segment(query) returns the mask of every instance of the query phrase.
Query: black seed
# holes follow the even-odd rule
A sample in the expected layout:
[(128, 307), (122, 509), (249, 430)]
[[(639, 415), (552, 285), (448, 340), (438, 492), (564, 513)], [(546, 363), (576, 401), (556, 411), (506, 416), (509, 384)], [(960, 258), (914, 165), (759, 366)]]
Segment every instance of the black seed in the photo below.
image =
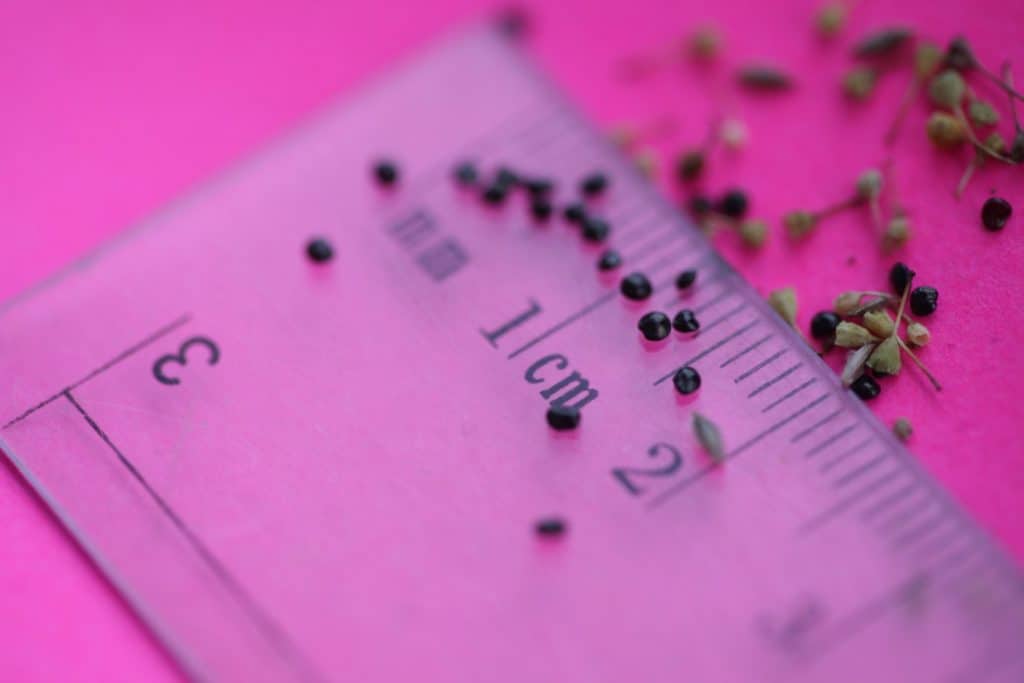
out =
[(502, 166), (498, 169), (495, 176), (494, 184), (502, 187), (507, 190), (511, 189), (519, 183), (519, 178), (517, 174), (507, 167)]
[(1002, 230), (1012, 214), (1012, 205), (1005, 199), (998, 197), (990, 197), (983, 205), (981, 216), (983, 225), (987, 230), (995, 232)]
[(681, 272), (677, 277), (675, 281), (676, 289), (683, 290), (687, 289), (693, 285), (697, 278), (697, 271), (694, 269), (688, 269)]
[(717, 210), (724, 215), (736, 219), (740, 219), (744, 217), (748, 208), (748, 200), (746, 194), (742, 191), (738, 189), (731, 189), (723, 195), (717, 204)]
[(621, 255), (616, 250), (606, 250), (599, 258), (597, 264), (598, 269), (602, 271), (607, 271), (615, 269), (621, 265), (622, 261)]
[(712, 211), (713, 207), (712, 201), (707, 197), (703, 195), (694, 195), (688, 202), (688, 209), (691, 215), (695, 218), (702, 218)]
[(836, 328), (841, 320), (837, 314), (831, 311), (821, 311), (813, 316), (811, 323), (811, 333), (813, 338), (821, 340), (830, 340), (834, 338)]
[(558, 405), (552, 405), (548, 410), (546, 414), (546, 418), (549, 425), (554, 429), (558, 431), (562, 431), (576, 429), (580, 423), (581, 419), (581, 413), (578, 408)]
[(868, 35), (854, 46), (854, 55), (860, 57), (884, 57), (899, 51), (913, 39), (913, 33), (908, 29), (900, 27), (884, 29)]
[(680, 394), (687, 395), (697, 391), (701, 385), (701, 378), (697, 370), (689, 366), (685, 366), (676, 371), (673, 377), (673, 383), (676, 389)]
[(483, 200), (487, 203), (493, 205), (500, 205), (505, 201), (508, 191), (505, 186), (495, 183), (487, 186), (482, 193)]
[(700, 325), (693, 311), (688, 309), (683, 309), (678, 312), (673, 319), (672, 325), (677, 331), (687, 333), (698, 331)]
[(604, 192), (608, 185), (608, 178), (603, 173), (595, 172), (585, 177), (580, 184), (580, 191), (585, 196), (591, 197), (599, 195)]
[(306, 252), (309, 259), (316, 263), (322, 263), (330, 261), (333, 257), (333, 248), (329, 242), (322, 238), (314, 238), (309, 241), (306, 246)]
[(878, 396), (881, 392), (881, 388), (875, 379), (866, 374), (864, 374), (852, 383), (851, 388), (854, 393), (863, 400), (870, 400)]
[(462, 162), (457, 165), (453, 172), (453, 177), (458, 184), (464, 186), (470, 186), (476, 184), (478, 177), (478, 172), (475, 166), (470, 162)]
[(389, 186), (397, 182), (399, 174), (397, 166), (391, 160), (380, 160), (374, 165), (373, 172), (375, 177), (380, 184)]
[(749, 88), (762, 91), (781, 91), (789, 89), (793, 83), (792, 78), (786, 73), (771, 66), (759, 65), (754, 65), (741, 68), (738, 74), (740, 83)]
[(582, 234), (585, 240), (589, 242), (603, 242), (609, 236), (611, 228), (609, 224), (603, 219), (591, 216), (584, 218), (582, 225)]
[(564, 519), (552, 517), (538, 520), (535, 524), (535, 531), (538, 535), (546, 537), (556, 537), (561, 536), (567, 531), (567, 525)]
[(564, 209), (563, 215), (567, 221), (573, 224), (581, 224), (586, 215), (585, 207), (579, 202), (567, 205)]
[(922, 316), (928, 316), (936, 311), (939, 294), (935, 288), (928, 286), (915, 287), (910, 295), (909, 300), (910, 308), (915, 315)]
[(966, 39), (959, 35), (951, 41), (947, 48), (945, 55), (945, 66), (962, 71), (972, 69), (976, 64), (976, 59)]
[(889, 274), (889, 283), (895, 293), (901, 295), (909, 282), (911, 282), (915, 274), (907, 265), (901, 262), (897, 262), (891, 268)]
[(639, 319), (637, 327), (645, 338), (650, 341), (659, 341), (665, 339), (670, 334), (672, 327), (671, 323), (667, 315), (659, 311), (654, 311), (646, 314)]
[(705, 165), (705, 157), (704, 152), (697, 150), (684, 153), (679, 159), (676, 169), (678, 178), (684, 182), (690, 182), (696, 180), (703, 172)]
[(620, 284), (620, 291), (626, 298), (637, 301), (646, 299), (651, 296), (653, 289), (649, 280), (643, 273), (635, 272), (624, 277)]
[(530, 210), (534, 218), (540, 221), (545, 221), (551, 216), (552, 210), (552, 205), (547, 199), (540, 197), (536, 197), (531, 201)]
[(554, 187), (553, 181), (546, 178), (529, 178), (521, 181), (524, 187), (530, 195), (536, 198), (545, 197), (550, 194)]

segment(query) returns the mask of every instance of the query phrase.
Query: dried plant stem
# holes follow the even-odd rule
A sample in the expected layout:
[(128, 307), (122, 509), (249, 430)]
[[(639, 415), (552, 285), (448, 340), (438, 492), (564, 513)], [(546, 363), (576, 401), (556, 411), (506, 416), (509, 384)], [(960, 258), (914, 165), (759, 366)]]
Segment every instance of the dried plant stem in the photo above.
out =
[(815, 218), (819, 221), (842, 211), (858, 205), (863, 201), (859, 196), (855, 195), (849, 199), (843, 201), (815, 212), (814, 213)]
[(972, 160), (966, 168), (955, 190), (954, 194), (956, 199), (960, 199), (963, 193), (977, 169), (984, 163), (984, 154), (976, 144), (975, 149), (975, 154)]
[(942, 386), (918, 357), (913, 352), (902, 339), (897, 337), (897, 341), (901, 348), (925, 375), (933, 385), (937, 391), (942, 391)]
[(891, 146), (897, 138), (902, 127), (903, 122), (919, 92), (922, 85), (922, 79), (915, 75), (908, 88), (905, 92), (898, 109), (897, 113), (884, 138), (884, 142), (887, 146)]
[(1001, 155), (996, 152), (985, 147), (975, 134), (965, 114), (961, 105), (957, 104), (954, 109), (954, 113), (964, 126), (969, 139), (977, 150), (981, 151), (986, 155), (1010, 165), (1017, 165), (1013, 159)]

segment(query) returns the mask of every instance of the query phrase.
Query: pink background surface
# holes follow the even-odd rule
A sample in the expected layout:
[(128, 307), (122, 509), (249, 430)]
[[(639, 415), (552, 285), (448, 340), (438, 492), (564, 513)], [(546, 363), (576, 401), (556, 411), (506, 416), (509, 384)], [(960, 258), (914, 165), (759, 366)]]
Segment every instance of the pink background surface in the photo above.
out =
[[(482, 12), (477, 3), (453, 2), (376, 7), (223, 3), (178, 3), (172, 8), (127, 3), (57, 6), (31, 3), (0, 5), (0, 150), (0, 220), (3, 258), (0, 299), (15, 294), (288, 127), (317, 105), (374, 73), (452, 24)], [(942, 41), (965, 29), (986, 64), (1008, 57), (1024, 67), (1024, 7), (1010, 3), (858, 3), (846, 39), (826, 47), (809, 34), (814, 3), (724, 5), (711, 9), (692, 3), (604, 3), (562, 2), (538, 7), (532, 50), (584, 107), (602, 122), (652, 119), (669, 111), (679, 119), (679, 133), (665, 143), (664, 152), (702, 137), (711, 111), (706, 92), (727, 79), (681, 71), (629, 87), (610, 78), (614, 61), (624, 53), (665, 43), (704, 18), (727, 27), (728, 61), (768, 56), (799, 75), (798, 93), (780, 98), (729, 97), (733, 108), (751, 126), (751, 145), (736, 157), (716, 156), (707, 187), (716, 191), (734, 183), (751, 189), (754, 213), (777, 225), (780, 214), (793, 207), (815, 207), (845, 194), (855, 173), (886, 158), (879, 140), (908, 77), (901, 73), (885, 78), (874, 103), (852, 107), (838, 96), (836, 82), (848, 64), (845, 47), (851, 37), (881, 25), (903, 21)], [(896, 188), (919, 230), (902, 256), (942, 292), (940, 311), (929, 324), (936, 340), (923, 356), (948, 387), (938, 396), (913, 371), (887, 384), (876, 410), (886, 421), (905, 414), (918, 429), (909, 446), (939, 478), (1018, 559), (1024, 559), (1024, 517), (1019, 492), (1024, 484), (1024, 450), (1015, 441), (1021, 417), (1016, 384), (1024, 374), (1015, 336), (1024, 319), (1011, 288), (1019, 285), (1024, 246), (1019, 214), (1002, 234), (988, 234), (978, 227), (977, 209), (992, 187), (1018, 205), (1024, 204), (1021, 171), (990, 165), (957, 204), (949, 194), (967, 160), (932, 152), (921, 131), (926, 108), (915, 108), (894, 151)], [(178, 675), (170, 662), (13, 472), (8, 467), (1, 478), (0, 573), (4, 678), (15, 680), (174, 680)], [(795, 248), (777, 233), (762, 254), (747, 254), (725, 234), (717, 240), (722, 251), (763, 290), (794, 284), (801, 294), (802, 323), (842, 289), (882, 287), (890, 259), (880, 257), (864, 216), (851, 214), (831, 221), (807, 244)]]

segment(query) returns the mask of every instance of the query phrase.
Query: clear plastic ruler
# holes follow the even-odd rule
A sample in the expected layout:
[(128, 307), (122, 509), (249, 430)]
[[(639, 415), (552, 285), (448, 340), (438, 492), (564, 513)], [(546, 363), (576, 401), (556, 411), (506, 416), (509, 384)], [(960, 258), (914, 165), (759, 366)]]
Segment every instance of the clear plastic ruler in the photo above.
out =
[[(3, 449), (97, 564), (192, 676), (199, 680), (471, 681), (1021, 681), (1024, 591), (1019, 570), (934, 483), (796, 334), (789, 330), (689, 224), (501, 36), (481, 26), (451, 36), (37, 289), (0, 309), (0, 434)], [(451, 167), (460, 159), (555, 177), (560, 207), (586, 172), (604, 170), (612, 183), (591, 209), (607, 219), (625, 263), (612, 275), (594, 269), (598, 252), (558, 215), (536, 224), (519, 194), (494, 208), (452, 182)], [(650, 345), (639, 338), (635, 322), (647, 310), (695, 310), (701, 331)], [(689, 425), (695, 409), (720, 425), (728, 456), (717, 466), (698, 448)], [(549, 404), (582, 405), (583, 422), (573, 433), (555, 433), (544, 421)], [(403, 176), (391, 190), (373, 184), (367, 167), (382, 154), (398, 159)], [(655, 293), (639, 303), (619, 294), (618, 279), (632, 271), (648, 275)], [(670, 378), (684, 363), (702, 373), (702, 388), (684, 400)], [(312, 235), (325, 235), (336, 248), (331, 263), (312, 264), (303, 251)], [(537, 538), (532, 525), (549, 514), (568, 520), (569, 532), (560, 539)], [(672, 282), (685, 267), (699, 271), (696, 284), (681, 295)]]

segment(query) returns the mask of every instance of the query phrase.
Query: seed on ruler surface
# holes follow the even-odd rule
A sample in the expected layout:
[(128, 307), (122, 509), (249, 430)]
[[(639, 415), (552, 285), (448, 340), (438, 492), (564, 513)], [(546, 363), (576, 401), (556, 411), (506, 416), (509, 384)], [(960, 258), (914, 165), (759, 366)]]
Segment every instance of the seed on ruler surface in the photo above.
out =
[(578, 225), (583, 221), (586, 215), (585, 207), (580, 202), (575, 202), (568, 205), (564, 208), (563, 215), (568, 222)]
[(533, 217), (539, 221), (546, 221), (551, 215), (553, 209), (550, 201), (542, 196), (532, 198), (530, 205), (530, 210)]
[(899, 418), (894, 422), (892, 430), (894, 434), (900, 441), (905, 442), (909, 439), (913, 431), (911, 424), (906, 418)]
[(549, 425), (554, 429), (558, 431), (574, 430), (578, 427), (581, 421), (581, 412), (579, 408), (559, 405), (552, 405), (548, 410), (546, 414), (546, 418)]
[(637, 326), (644, 338), (650, 341), (660, 341), (668, 337), (672, 328), (672, 324), (667, 315), (659, 311), (652, 311), (642, 316), (638, 322)]
[(532, 197), (536, 198), (545, 197), (551, 193), (554, 188), (554, 183), (551, 179), (545, 178), (535, 177), (522, 180), (523, 186)]
[(493, 206), (501, 205), (506, 199), (508, 191), (505, 186), (495, 182), (490, 184), (483, 190), (482, 197), (485, 202)]
[(476, 167), (472, 162), (464, 161), (456, 165), (453, 172), (453, 177), (457, 184), (466, 187), (471, 186), (476, 184), (478, 177), (478, 172)]
[(695, 282), (697, 278), (697, 270), (691, 268), (683, 271), (678, 275), (675, 281), (675, 285), (678, 290), (685, 290), (691, 287)]
[(309, 259), (316, 263), (324, 263), (330, 261), (333, 257), (333, 248), (329, 242), (323, 238), (314, 238), (309, 240), (306, 246), (306, 252)]
[(678, 369), (673, 377), (673, 383), (677, 392), (683, 395), (692, 394), (700, 388), (701, 384), (701, 377), (697, 370), (689, 366), (685, 366)]
[(393, 161), (385, 159), (381, 159), (374, 164), (373, 173), (378, 183), (386, 186), (390, 186), (396, 183), (399, 177), (398, 167)]
[(1002, 230), (1012, 215), (1012, 205), (1006, 200), (1000, 197), (990, 197), (984, 202), (981, 214), (983, 226), (988, 230), (994, 232)]
[(609, 271), (618, 268), (622, 263), (622, 258), (618, 251), (609, 249), (603, 252), (598, 259), (597, 266), (600, 271)]
[(921, 286), (916, 288), (911, 292), (909, 301), (911, 309), (915, 315), (924, 316), (932, 315), (937, 308), (939, 293), (934, 287), (926, 286)]
[(748, 199), (746, 193), (739, 189), (735, 188), (729, 190), (721, 197), (717, 203), (717, 210), (724, 215), (734, 219), (742, 219), (746, 214), (748, 207)]
[(866, 401), (876, 398), (881, 392), (881, 388), (877, 381), (865, 373), (855, 380), (850, 387), (855, 394), (861, 399)]
[(611, 228), (606, 220), (593, 216), (586, 216), (582, 223), (582, 236), (586, 241), (596, 243), (605, 241), (609, 236)]
[(836, 328), (841, 321), (838, 315), (831, 311), (822, 311), (817, 313), (812, 317), (810, 329), (813, 338), (821, 340), (831, 340), (835, 337)]
[(606, 189), (609, 183), (607, 176), (599, 172), (595, 172), (585, 177), (580, 183), (580, 190), (583, 195), (589, 197), (594, 197), (603, 193)]
[(721, 463), (725, 458), (725, 450), (720, 431), (715, 423), (699, 413), (695, 412), (693, 415), (692, 426), (697, 439), (700, 444), (715, 461)]
[(768, 302), (780, 317), (792, 327), (796, 328), (797, 303), (795, 290), (790, 287), (785, 287), (771, 292), (768, 298)]
[(637, 272), (633, 272), (624, 277), (620, 284), (620, 291), (628, 299), (637, 301), (644, 300), (651, 296), (653, 288), (649, 280), (644, 274)]
[(562, 518), (554, 517), (546, 517), (538, 520), (535, 524), (535, 531), (537, 535), (544, 537), (560, 537), (567, 531), (567, 524)]
[(700, 324), (692, 310), (686, 309), (681, 309), (674, 317), (672, 323), (672, 327), (679, 332), (686, 333), (696, 332), (700, 327)]
[(507, 190), (514, 188), (519, 182), (519, 175), (506, 166), (498, 167), (494, 180), (496, 184), (501, 186)]

